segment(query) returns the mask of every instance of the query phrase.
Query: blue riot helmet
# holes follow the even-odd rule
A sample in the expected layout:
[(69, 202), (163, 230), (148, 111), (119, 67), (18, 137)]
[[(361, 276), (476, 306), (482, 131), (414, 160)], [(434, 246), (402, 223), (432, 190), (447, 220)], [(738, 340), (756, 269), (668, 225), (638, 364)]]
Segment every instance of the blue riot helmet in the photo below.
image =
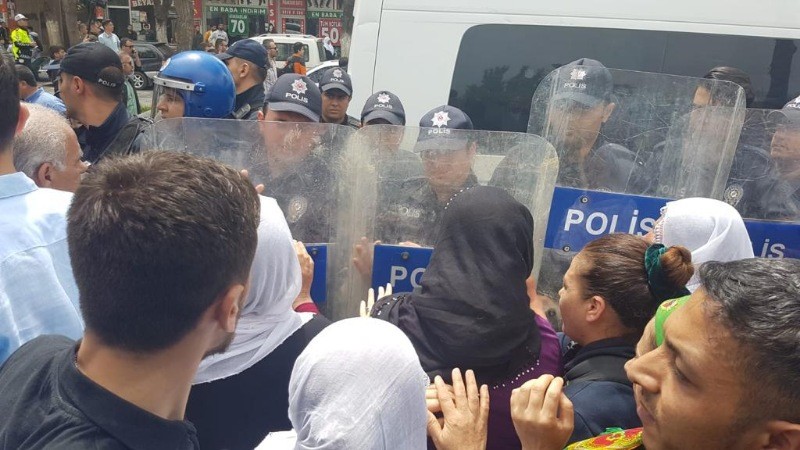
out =
[[(167, 60), (159, 72), (154, 78), (155, 91), (154, 96), (157, 106), (160, 102), (162, 94), (177, 95), (183, 100), (183, 117), (214, 118), (223, 118), (229, 116), (234, 110), (236, 93), (233, 78), (225, 64), (210, 53), (198, 51), (186, 51), (177, 54)], [(154, 106), (153, 115), (158, 107)]]

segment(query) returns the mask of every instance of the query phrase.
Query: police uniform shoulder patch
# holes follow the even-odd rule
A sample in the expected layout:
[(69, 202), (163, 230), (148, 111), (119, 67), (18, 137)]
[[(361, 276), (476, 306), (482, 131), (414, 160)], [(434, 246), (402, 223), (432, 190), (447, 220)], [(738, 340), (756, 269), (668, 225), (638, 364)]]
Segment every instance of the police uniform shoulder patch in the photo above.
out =
[(743, 187), (739, 184), (732, 184), (726, 188), (723, 199), (727, 203), (734, 207), (739, 204), (744, 193)]
[(301, 219), (308, 209), (308, 201), (305, 197), (297, 196), (292, 198), (289, 202), (286, 213), (286, 218), (288, 223), (295, 223)]

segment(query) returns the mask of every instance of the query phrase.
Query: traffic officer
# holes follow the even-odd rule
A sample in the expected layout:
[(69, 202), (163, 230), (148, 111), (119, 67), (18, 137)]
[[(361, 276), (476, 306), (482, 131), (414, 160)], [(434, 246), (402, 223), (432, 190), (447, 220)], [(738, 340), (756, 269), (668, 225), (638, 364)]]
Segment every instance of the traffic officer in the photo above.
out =
[(259, 112), (264, 107), (265, 95), (263, 84), (266, 78), (269, 65), (267, 50), (259, 43), (250, 39), (243, 39), (234, 43), (224, 52), (216, 56), (225, 63), (231, 73), (236, 89), (236, 98), (233, 119), (256, 120)]
[(33, 52), (37, 45), (32, 38), (28, 29), (29, 19), (22, 14), (17, 14), (14, 19), (17, 23), (18, 27), (12, 31), (10, 37), (12, 45), (12, 51), (16, 62), (24, 65), (30, 68), (32, 60)]
[(233, 78), (224, 63), (209, 53), (198, 51), (186, 51), (178, 54), (169, 59), (154, 78), (155, 94), (157, 101), (156, 109), (163, 119), (182, 117), (221, 118), (229, 117), (233, 113), (236, 94)]
[(455, 194), (478, 184), (478, 180), (472, 170), (474, 160), (477, 153), (477, 144), (473, 130), (473, 124), (468, 115), (459, 109), (446, 105), (435, 108), (424, 115), (420, 121), (420, 131), (413, 151), (421, 157), (423, 169), (423, 176), (409, 179), (403, 182), (394, 199), (388, 200), (384, 210), (378, 217), (378, 237), (385, 243), (397, 243), (408, 241), (421, 245), (432, 245), (438, 230), (438, 223), (446, 205)]

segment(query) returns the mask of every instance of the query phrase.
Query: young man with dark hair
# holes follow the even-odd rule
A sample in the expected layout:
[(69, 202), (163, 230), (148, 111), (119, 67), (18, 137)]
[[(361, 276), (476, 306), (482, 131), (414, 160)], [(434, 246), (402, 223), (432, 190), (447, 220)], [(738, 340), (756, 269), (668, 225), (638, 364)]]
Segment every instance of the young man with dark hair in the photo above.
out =
[(34, 75), (32, 71), (26, 66), (17, 64), (15, 68), (19, 82), (19, 89), (21, 100), (28, 103), (37, 104), (52, 109), (63, 115), (66, 115), (66, 108), (63, 102), (57, 97), (47, 92), (41, 87), (39, 87)]
[(48, 77), (54, 88), (54, 93), (57, 97), (59, 96), (58, 75), (60, 64), (66, 54), (66, 49), (62, 46), (58, 45), (54, 45), (49, 48), (50, 61), (45, 68), (47, 71)]
[(306, 75), (307, 71), (305, 63), (305, 45), (301, 42), (297, 42), (293, 44), (293, 55), (287, 60), (285, 68), (282, 71), (282, 73), (293, 73), (301, 75)]
[(131, 118), (122, 99), (124, 78), (121, 61), (117, 53), (100, 43), (83, 43), (70, 48), (61, 65), (60, 83), (61, 87), (61, 98), (66, 105), (68, 117), (76, 119), (86, 127), (85, 133), (84, 158), (94, 164), (107, 155), (116, 154), (129, 154), (138, 152), (141, 144), (141, 137), (149, 124), (146, 120), (135, 117)]
[(352, 98), (353, 90), (352, 82), (350, 76), (342, 68), (336, 67), (325, 71), (320, 81), (319, 86), (322, 93), (322, 113), (321, 122), (345, 125), (357, 129), (361, 126), (360, 121), (347, 115), (349, 104)]
[(629, 362), (626, 368), (634, 385), (640, 416), (644, 424), (643, 443), (648, 449), (685, 448), (800, 449), (800, 443), (800, 349), (800, 260), (749, 259), (725, 263), (711, 262), (700, 267), (701, 288), (681, 307), (674, 312), (664, 324), (664, 345)]
[(20, 103), (19, 86), (13, 61), (7, 53), (0, 52), (0, 114), (0, 216), (0, 321), (0, 363), (22, 344), (42, 334), (55, 333), (77, 338), (83, 329), (78, 310), (78, 293), (71, 269), (67, 249), (65, 216), (72, 197), (69, 193), (47, 189), (39, 189), (32, 179), (15, 169), (13, 147), (14, 137), (22, 131), (29, 115), (27, 107)]
[(231, 341), (247, 288), (250, 268), (256, 246), (260, 204), (254, 187), (236, 171), (216, 161), (187, 154), (155, 151), (107, 160), (85, 179), (76, 192), (68, 214), (68, 241), (73, 270), (81, 293), (80, 308), (87, 327), (82, 340), (76, 342), (63, 337), (47, 336), (34, 340), (15, 353), (0, 370), (0, 441), (7, 447), (198, 449), (195, 428), (183, 419), (191, 383), (202, 358), (225, 350)]
[(102, 21), (102, 25), (104, 30), (105, 31), (98, 36), (98, 41), (110, 49), (115, 52), (120, 52), (120, 40), (118, 36), (114, 33), (115, 27), (113, 21), (110, 19), (106, 19)]

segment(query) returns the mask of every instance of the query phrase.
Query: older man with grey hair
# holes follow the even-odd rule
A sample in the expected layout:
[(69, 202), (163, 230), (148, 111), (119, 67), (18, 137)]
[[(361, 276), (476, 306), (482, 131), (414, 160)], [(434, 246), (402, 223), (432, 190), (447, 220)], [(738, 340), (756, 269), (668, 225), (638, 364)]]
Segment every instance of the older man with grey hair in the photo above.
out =
[(27, 104), (30, 116), (24, 128), (15, 141), (13, 149), (14, 153), (13, 157), (16, 170), (24, 173), (40, 187), (49, 188), (72, 192), (76, 190), (81, 180), (81, 176), (89, 166), (81, 160), (82, 154), (76, 135), (65, 118), (51, 109), (35, 104)]

